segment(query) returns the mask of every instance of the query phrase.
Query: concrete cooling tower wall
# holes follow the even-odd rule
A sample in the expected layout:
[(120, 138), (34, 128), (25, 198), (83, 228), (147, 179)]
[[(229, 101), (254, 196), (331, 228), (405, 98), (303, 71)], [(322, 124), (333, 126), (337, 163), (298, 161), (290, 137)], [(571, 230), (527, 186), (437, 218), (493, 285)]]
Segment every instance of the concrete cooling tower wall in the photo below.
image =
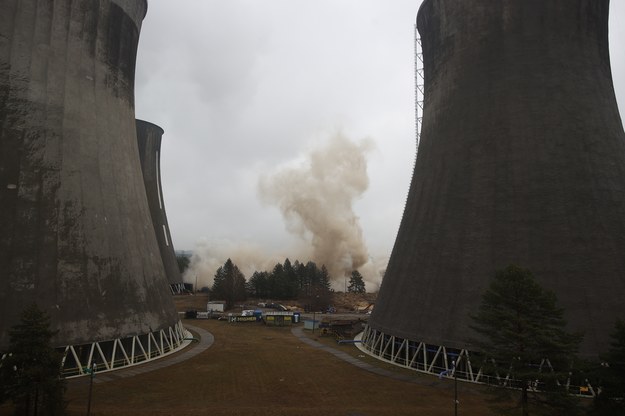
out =
[(398, 357), (425, 371), (448, 366), (445, 348), (459, 354), (472, 348), (469, 314), (476, 312), (482, 295), (497, 271), (512, 263), (531, 270), (541, 285), (555, 292), (571, 330), (585, 333), (580, 354), (591, 357), (606, 351), (616, 318), (624, 318), (623, 297), (625, 287), (625, 136), (613, 89), (608, 46), (608, 0), (425, 0), (419, 10), (417, 24), (423, 47), (425, 85), (423, 121), (418, 155), (401, 225), (364, 339), (368, 349), (385, 358)]
[[(59, 347), (66, 346), (65, 366), (79, 371), (92, 360), (107, 364), (121, 357), (122, 366), (156, 356), (180, 344), (183, 330), (175, 310), (151, 220), (139, 160), (134, 112), (134, 80), (136, 55), (140, 29), (147, 7), (146, 1), (126, 0), (39, 1), (33, 0), (5, 0), (0, 3), (0, 351), (8, 346), (8, 329), (17, 322), (23, 307), (35, 303), (51, 316), (53, 328), (59, 331), (54, 340)], [(132, 357), (129, 350), (141, 351), (140, 343), (146, 353)]]
[(137, 137), (142, 171), (152, 220), (167, 278), (173, 293), (181, 293), (184, 289), (168, 224), (161, 184), (160, 165), (161, 143), (164, 130), (155, 124), (140, 120), (136, 120)]

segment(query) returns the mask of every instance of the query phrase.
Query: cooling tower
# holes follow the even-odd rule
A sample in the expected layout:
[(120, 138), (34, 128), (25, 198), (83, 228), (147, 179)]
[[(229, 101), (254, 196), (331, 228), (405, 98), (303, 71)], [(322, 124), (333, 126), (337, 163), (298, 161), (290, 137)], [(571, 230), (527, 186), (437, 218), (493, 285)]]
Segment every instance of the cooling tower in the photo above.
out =
[(159, 356), (181, 344), (183, 330), (174, 307), (150, 216), (138, 153), (134, 112), (134, 84), (135, 62), (140, 29), (147, 7), (146, 0), (90, 0), (70, 1), (3, 0), (0, 6), (0, 351), (8, 346), (8, 329), (17, 322), (24, 306), (35, 303), (51, 316), (53, 328), (59, 331), (54, 340), (59, 347), (65, 347), (65, 374), (82, 373), (82, 367), (94, 360), (100, 363), (100, 370), (133, 363)]
[(481, 297), (497, 271), (512, 263), (530, 269), (541, 285), (555, 292), (571, 330), (585, 333), (580, 354), (594, 357), (608, 349), (609, 335), (617, 318), (624, 318), (623, 297), (625, 293), (625, 136), (613, 89), (608, 48), (608, 0), (424, 0), (416, 20), (423, 48), (425, 84), (423, 121), (417, 159), (400, 227), (373, 314), (363, 337), (366, 348), (375, 355), (428, 372), (449, 367), (450, 357), (465, 354), (472, 349), (469, 313), (476, 313)]
[(173, 293), (180, 293), (185, 289), (179, 269), (166, 215), (161, 184), (160, 165), (160, 157), (162, 136), (164, 132), (162, 128), (154, 124), (136, 119), (137, 136), (141, 165), (151, 217), (166, 275)]

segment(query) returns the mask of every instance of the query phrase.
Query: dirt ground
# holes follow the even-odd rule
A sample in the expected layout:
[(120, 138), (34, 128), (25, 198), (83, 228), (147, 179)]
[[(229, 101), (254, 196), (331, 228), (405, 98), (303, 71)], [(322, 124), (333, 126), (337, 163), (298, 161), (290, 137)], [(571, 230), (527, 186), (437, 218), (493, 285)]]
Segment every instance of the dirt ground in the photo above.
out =
[[(184, 320), (188, 324), (205, 329), (214, 335), (215, 341), (211, 347), (186, 361), (149, 372), (93, 385), (91, 415), (143, 415), (292, 416), (351, 416), (452, 415), (454, 410), (454, 382), (399, 369), (393, 371), (411, 375), (411, 382), (397, 380), (369, 372), (346, 362), (323, 350), (306, 344), (292, 334), (291, 327), (268, 327), (260, 323), (232, 323), (214, 320)], [(459, 384), (459, 415), (495, 415), (486, 405), (487, 396), (482, 386)], [(69, 402), (68, 415), (75, 416), (86, 414), (89, 383), (83, 382), (69, 382), (66, 398)], [(354, 345), (339, 345), (331, 339), (314, 338), (327, 345), (384, 368), (394, 368), (362, 354)], [(200, 296), (186, 296), (175, 299), (179, 310), (202, 309), (207, 301)], [(6, 414), (7, 408), (1, 407), (0, 415)], [(319, 334), (306, 334), (312, 338)]]

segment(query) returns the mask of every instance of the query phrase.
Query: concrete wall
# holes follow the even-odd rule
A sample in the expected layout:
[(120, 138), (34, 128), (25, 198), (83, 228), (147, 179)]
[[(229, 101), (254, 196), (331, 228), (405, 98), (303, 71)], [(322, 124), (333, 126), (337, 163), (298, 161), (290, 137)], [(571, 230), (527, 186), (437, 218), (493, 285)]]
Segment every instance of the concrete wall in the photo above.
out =
[(147, 7), (146, 1), (121, 0), (41, 1), (31, 0), (3, 0), (0, 4), (0, 349), (8, 345), (7, 329), (16, 322), (23, 307), (34, 302), (51, 315), (54, 328), (60, 330), (55, 340), (58, 345), (86, 343), (138, 334), (172, 326), (178, 319), (169, 290), (150, 216), (139, 160), (134, 113), (134, 84), (135, 62), (141, 22)]
[(161, 182), (160, 167), (161, 143), (164, 130), (157, 125), (141, 120), (136, 120), (137, 138), (141, 165), (151, 217), (165, 270), (169, 283), (173, 285), (182, 285), (182, 278), (179, 269), (167, 219)]
[(531, 270), (543, 286), (556, 292), (560, 306), (565, 307), (570, 329), (586, 333), (581, 352), (590, 356), (605, 350), (616, 317), (624, 318), (625, 264), (625, 136), (612, 85), (608, 46), (608, 0), (425, 0), (416, 19), (423, 44), (425, 79), (425, 102), (421, 142), (402, 222), (370, 323), (371, 327), (392, 335), (457, 348), (470, 348), (469, 313), (474, 313), (495, 271), (513, 263)]

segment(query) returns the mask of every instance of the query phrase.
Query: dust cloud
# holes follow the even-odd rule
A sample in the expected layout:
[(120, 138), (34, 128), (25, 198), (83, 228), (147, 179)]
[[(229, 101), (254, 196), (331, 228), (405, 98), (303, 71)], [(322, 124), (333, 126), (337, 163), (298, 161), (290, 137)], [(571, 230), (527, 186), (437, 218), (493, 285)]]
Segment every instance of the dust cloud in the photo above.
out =
[(369, 262), (369, 256), (358, 217), (353, 211), (353, 203), (367, 190), (369, 183), (367, 168), (366, 153), (374, 147), (370, 140), (363, 140), (358, 143), (351, 141), (341, 133), (337, 133), (324, 145), (311, 151), (304, 160), (290, 164), (269, 175), (261, 177), (259, 184), (259, 194), (263, 202), (279, 207), (285, 221), (287, 230), (308, 243), (310, 247), (309, 258), (319, 265), (325, 264), (336, 283), (342, 282), (345, 276)]
[(352, 270), (359, 270), (364, 280), (368, 293), (378, 290), (388, 258), (371, 256), (368, 251), (358, 217), (354, 212), (353, 204), (367, 189), (369, 184), (366, 155), (373, 147), (373, 142), (365, 139), (355, 143), (339, 132), (325, 143), (312, 150), (306, 155), (284, 165), (273, 172), (260, 176), (258, 186), (259, 197), (264, 204), (278, 207), (282, 213), (287, 231), (297, 236), (300, 243), (272, 252), (265, 247), (252, 243), (202, 239), (196, 244), (189, 268), (183, 277), (185, 282), (193, 284), (200, 288), (212, 286), (215, 272), (229, 258), (235, 263), (248, 280), (255, 271), (271, 271), (277, 263), (282, 263), (287, 258), (305, 263), (312, 260), (320, 267), (325, 264), (333, 280), (332, 284), (335, 290), (344, 291)]

